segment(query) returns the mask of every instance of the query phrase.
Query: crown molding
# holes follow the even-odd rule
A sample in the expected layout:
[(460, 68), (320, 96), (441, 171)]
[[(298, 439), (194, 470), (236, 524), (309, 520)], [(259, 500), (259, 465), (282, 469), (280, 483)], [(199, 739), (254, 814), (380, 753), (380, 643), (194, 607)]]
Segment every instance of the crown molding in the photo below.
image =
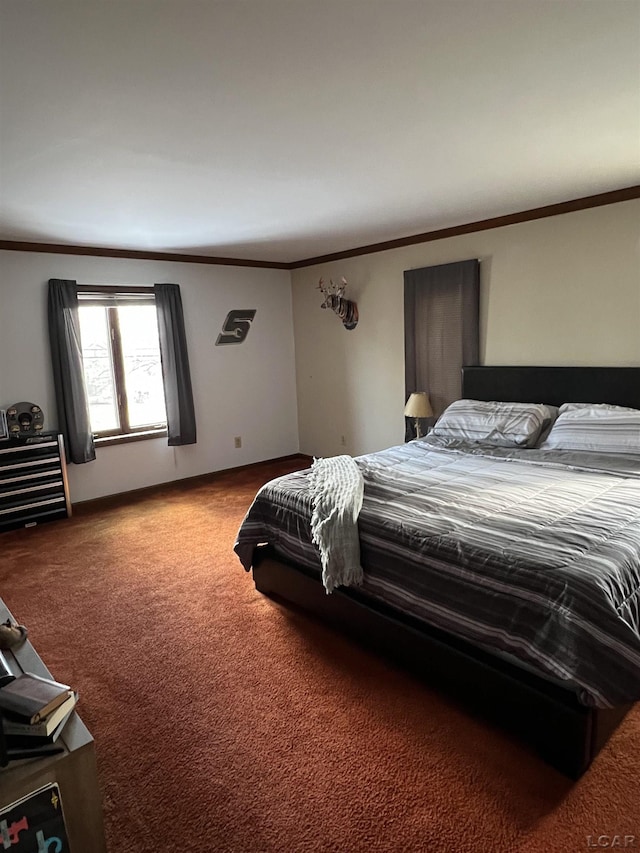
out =
[(0, 240), (0, 249), (12, 251), (49, 253), (146, 260), (171, 261), (202, 264), (290, 270), (389, 250), (510, 225), (640, 198), (640, 184), (628, 187), (456, 226), (429, 231), (400, 238), (362, 246), (338, 252), (291, 262), (280, 262), (163, 252), (154, 252), (89, 246)]
[(289, 265), (290, 270), (319, 264), (408, 246), (506, 226), (581, 210), (640, 198), (640, 184), (629, 187), (536, 208), (451, 227), (431, 231), (338, 252), (297, 261)]
[(279, 269), (290, 269), (290, 264), (277, 262), (187, 254), (86, 246), (4, 240), (0, 240), (0, 249), (12, 251), (48, 253), (144, 260), (173, 261), (214, 265), (222, 265)]

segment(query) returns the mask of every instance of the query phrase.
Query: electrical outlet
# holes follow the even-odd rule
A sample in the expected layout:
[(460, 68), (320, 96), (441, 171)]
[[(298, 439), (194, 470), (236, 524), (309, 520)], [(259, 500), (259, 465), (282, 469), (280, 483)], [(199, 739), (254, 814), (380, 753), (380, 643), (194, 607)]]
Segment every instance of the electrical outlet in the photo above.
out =
[(340, 443), (342, 446), (346, 446), (346, 439), (344, 435), (341, 435), (341, 438)]
[(234, 447), (237, 448), (241, 448), (242, 445), (242, 441), (241, 436), (235, 436), (234, 439)]

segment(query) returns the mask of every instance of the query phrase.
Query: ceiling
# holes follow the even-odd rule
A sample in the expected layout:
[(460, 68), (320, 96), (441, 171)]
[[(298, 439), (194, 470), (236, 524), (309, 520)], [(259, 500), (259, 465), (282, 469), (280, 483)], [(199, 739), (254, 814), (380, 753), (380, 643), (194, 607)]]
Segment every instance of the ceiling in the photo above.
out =
[(0, 239), (224, 256), (284, 263), (640, 184), (640, 0), (231, 0), (0, 0)]

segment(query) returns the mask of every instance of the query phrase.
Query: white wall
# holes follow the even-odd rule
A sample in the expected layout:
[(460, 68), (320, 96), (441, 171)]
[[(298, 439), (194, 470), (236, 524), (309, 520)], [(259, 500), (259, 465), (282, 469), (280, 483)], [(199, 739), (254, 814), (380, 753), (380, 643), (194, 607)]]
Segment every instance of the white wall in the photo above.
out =
[[(47, 428), (56, 425), (46, 323), (46, 281), (51, 277), (74, 278), (85, 284), (148, 284), (173, 280), (181, 285), (190, 353), (199, 438), (196, 446), (173, 449), (161, 439), (99, 449), (96, 462), (69, 468), (74, 502), (298, 452), (320, 455), (370, 452), (402, 441), (404, 394), (403, 270), (476, 257), (481, 260), (481, 361), (485, 364), (640, 364), (640, 200), (633, 201), (369, 255), (293, 271), (293, 315), (289, 275), (287, 271), (0, 251), (0, 407), (25, 399), (43, 405)], [(336, 279), (343, 275), (349, 280), (348, 293), (359, 302), (360, 322), (354, 331), (346, 331), (336, 316), (320, 308), (319, 277)], [(236, 347), (214, 347), (225, 314), (233, 308), (257, 308), (256, 319), (245, 343)], [(233, 436), (243, 435), (243, 448), (233, 449)]]
[[(56, 428), (56, 411), (50, 363), (46, 310), (46, 284), (49, 278), (75, 279), (81, 284), (150, 285), (156, 282), (175, 282), (181, 285), (197, 421), (198, 444), (170, 449), (165, 438), (99, 448), (95, 462), (69, 466), (71, 495), (74, 502), (296, 453), (298, 449), (296, 398), (290, 276), (286, 271), (224, 266), (0, 251), (0, 408), (25, 399), (42, 405), (45, 415), (45, 428)], [(241, 345), (215, 347), (215, 341), (228, 311), (239, 308), (257, 308), (256, 316), (246, 341)], [(234, 449), (233, 437), (242, 436), (242, 449)]]
[[(403, 270), (473, 258), (481, 259), (481, 364), (598, 365), (640, 365), (640, 201), (636, 200), (324, 264), (295, 271), (292, 278), (300, 440), (301, 452), (325, 456), (347, 451), (358, 456), (403, 441), (404, 373)], [(349, 282), (346, 295), (358, 301), (360, 320), (356, 330), (346, 331), (333, 313), (320, 309), (318, 278), (338, 280), (343, 274)]]

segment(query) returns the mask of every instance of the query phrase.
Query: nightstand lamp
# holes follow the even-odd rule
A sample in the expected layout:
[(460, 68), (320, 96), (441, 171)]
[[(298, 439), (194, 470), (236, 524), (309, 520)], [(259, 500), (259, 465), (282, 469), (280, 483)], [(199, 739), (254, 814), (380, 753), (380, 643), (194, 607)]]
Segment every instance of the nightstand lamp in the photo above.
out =
[(428, 418), (433, 416), (433, 411), (430, 403), (428, 394), (424, 391), (415, 392), (410, 395), (405, 407), (404, 415), (415, 419), (416, 438), (421, 438), (420, 423), (420, 418)]

